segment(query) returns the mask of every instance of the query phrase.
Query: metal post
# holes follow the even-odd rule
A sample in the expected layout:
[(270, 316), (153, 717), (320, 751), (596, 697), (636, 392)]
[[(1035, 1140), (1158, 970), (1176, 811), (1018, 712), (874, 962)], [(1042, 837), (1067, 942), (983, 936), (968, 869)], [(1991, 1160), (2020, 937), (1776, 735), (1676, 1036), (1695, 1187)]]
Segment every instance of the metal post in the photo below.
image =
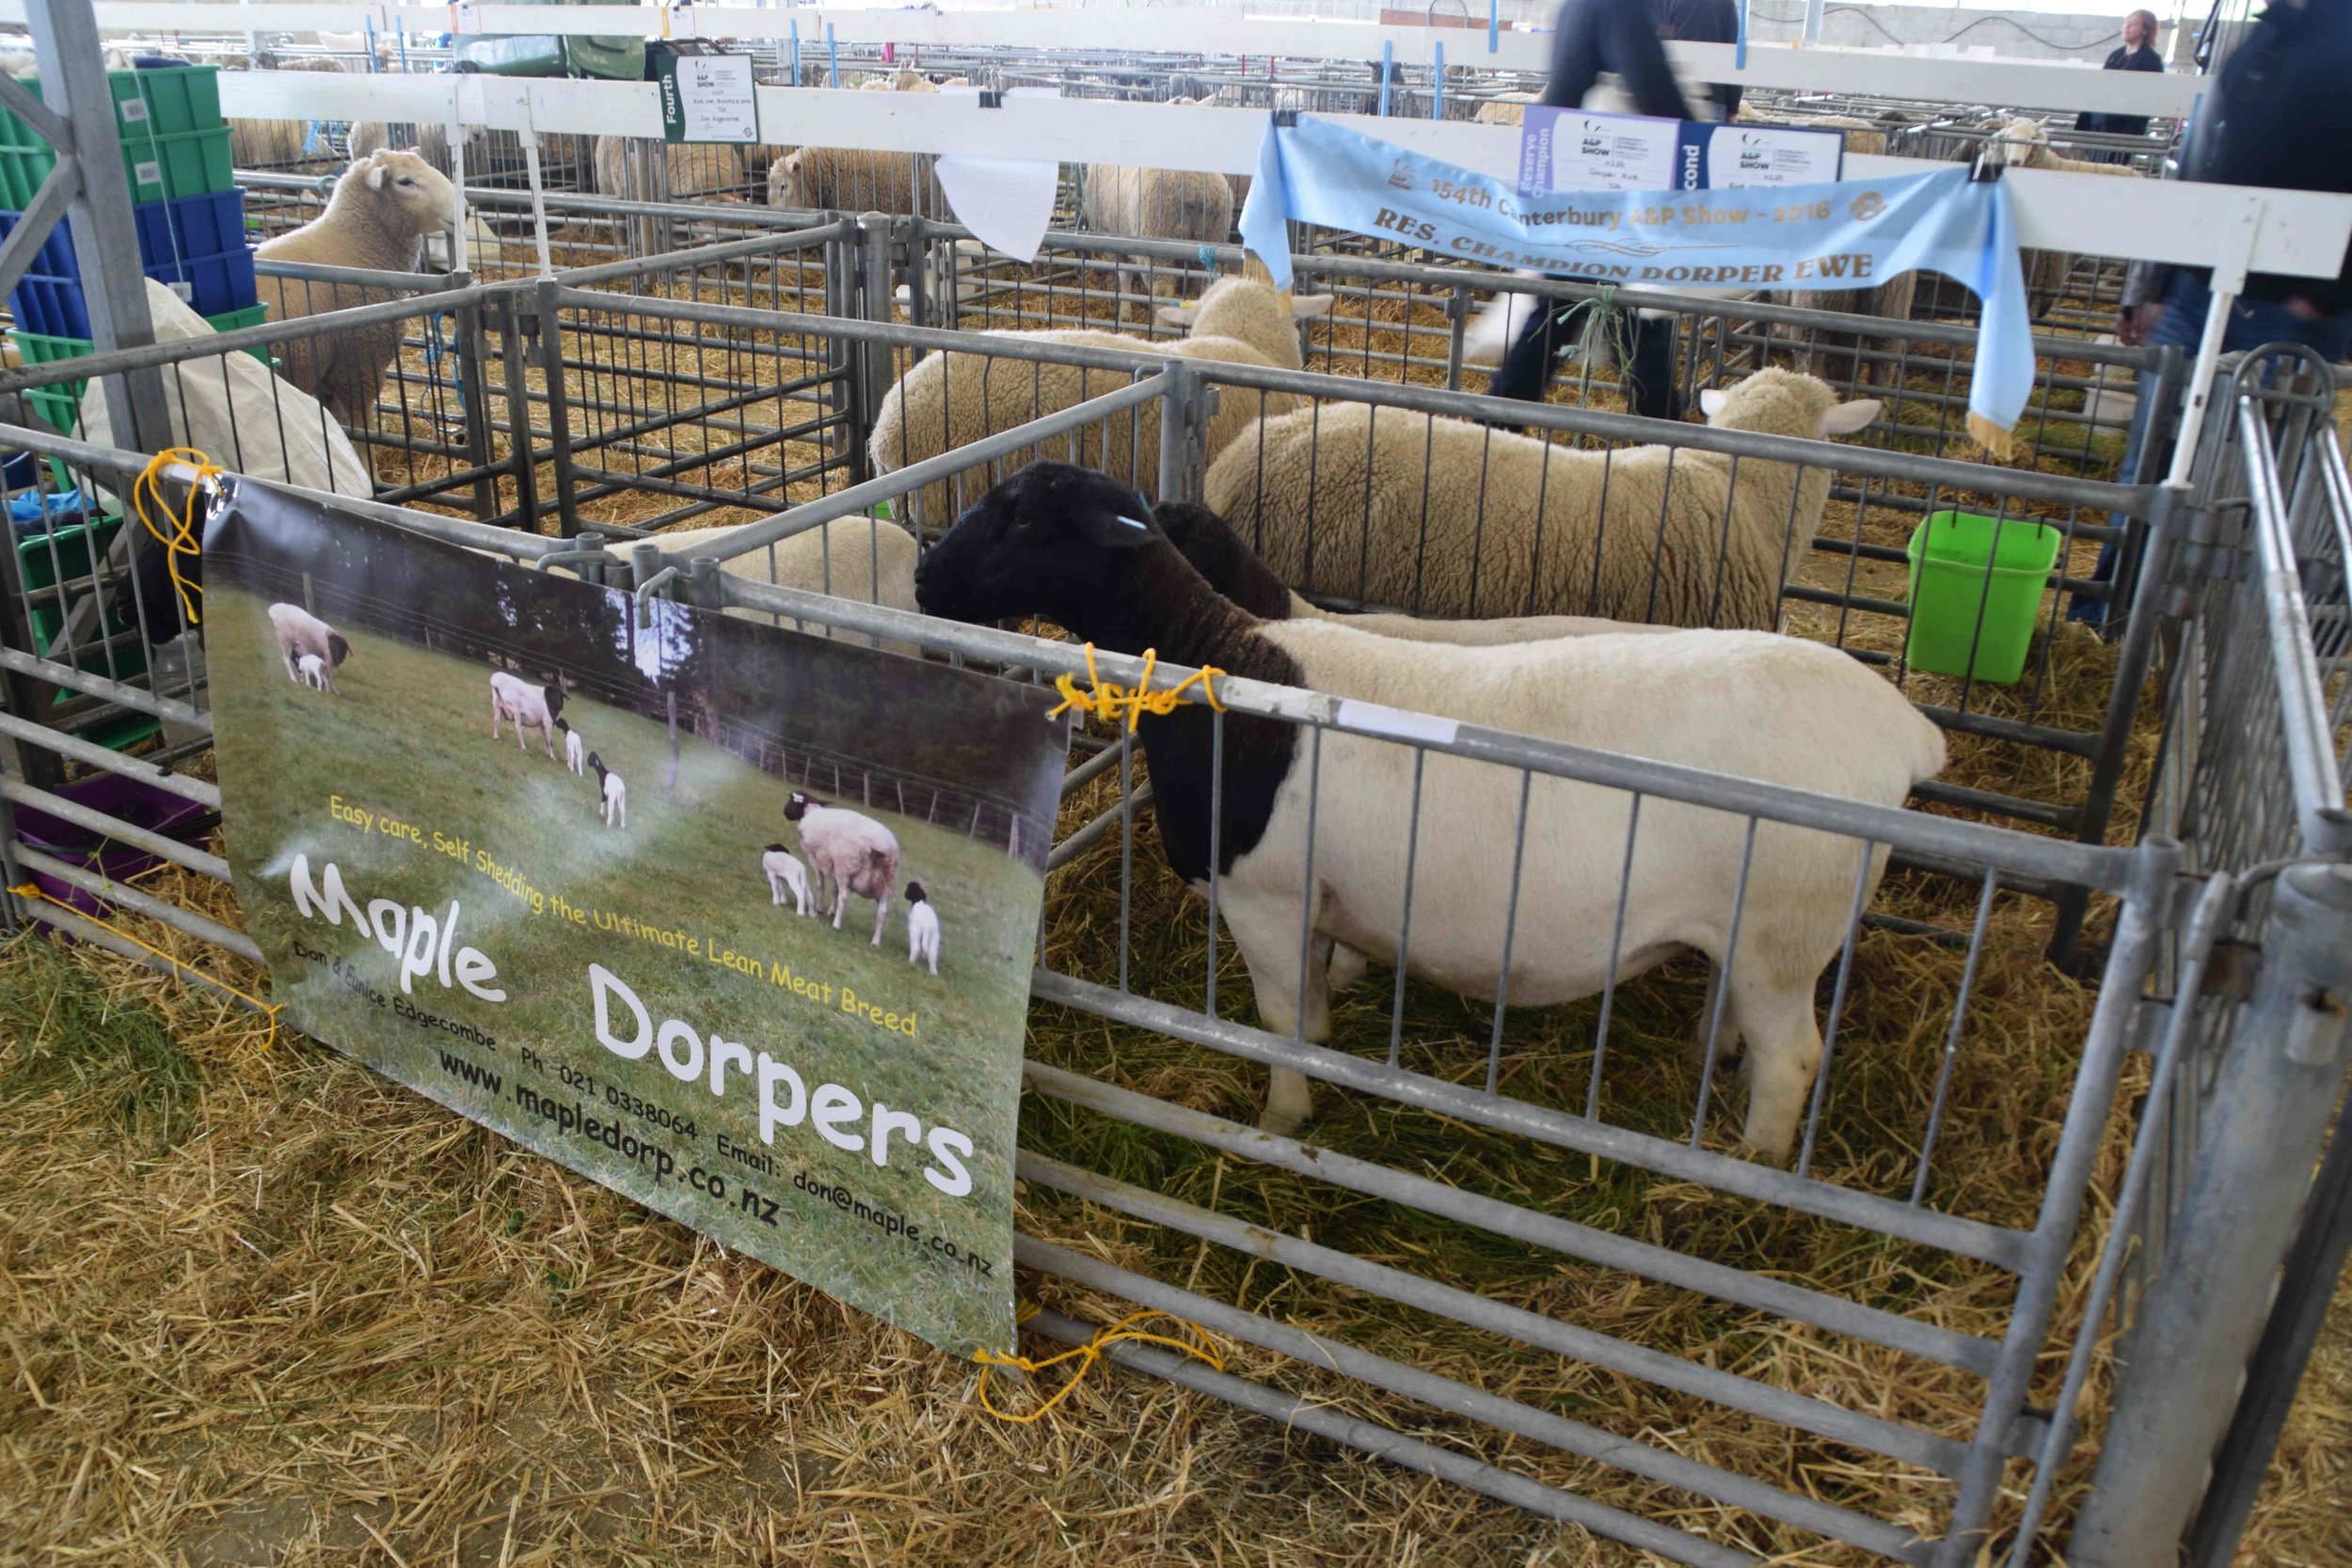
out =
[(2276, 1307), (2252, 1362), (2235, 1417), (2218, 1449), (2221, 1458), (2192, 1530), (2186, 1561), (2194, 1568), (2229, 1568), (2313, 1348), (2329, 1311), (2335, 1286), (2352, 1251), (2352, 1123), (2339, 1123), (2312, 1192), (2302, 1231), (2282, 1275)]
[[(857, 219), (859, 252), (858, 277), (861, 292), (856, 313), (859, 319), (886, 324), (893, 320), (892, 217), (869, 212)], [(890, 344), (877, 341), (859, 345), (853, 410), (853, 436), (861, 451), (867, 443), (893, 378), (893, 356)]]
[(2137, 1568), (2176, 1560), (2184, 1528), (2196, 1510), (2263, 1327), (2344, 1077), (2347, 1002), (2352, 996), (2352, 866), (2305, 863), (2279, 875), (2254, 991), (2236, 1018), (2233, 1040), (2202, 1117), (2204, 1130), (2169, 1251), (2138, 1313), (2102, 1458), (2066, 1554), (2075, 1568)]
[(1805, 45), (1819, 44), (1825, 8), (1825, 0), (1806, 0), (1802, 30), (1802, 40)]
[(1160, 426), (1158, 445), (1157, 497), (1162, 503), (1191, 499), (1194, 474), (1199, 470), (1195, 451), (1204, 420), (1199, 417), (1206, 388), (1196, 370), (1174, 360), (1160, 378), (1165, 387), (1160, 404)]
[(515, 480), (516, 499), (516, 527), (527, 532), (540, 532), (532, 413), (528, 382), (530, 353), (524, 322), (531, 308), (520, 290), (504, 295), (500, 302), (510, 452), (509, 462)]
[[(460, 305), (453, 312), (456, 348), (456, 380), (465, 423), (467, 460), (469, 466), (485, 470), (493, 461), (486, 412), (487, 385), (482, 370), (485, 343), (480, 304)], [(474, 482), (474, 509), (477, 519), (489, 524), (499, 513), (495, 475), (485, 472)], [(470, 286), (471, 275), (463, 265), (445, 281), (450, 290), (463, 290)]]
[(560, 285), (550, 280), (538, 285), (538, 331), (539, 350), (545, 376), (560, 532), (577, 529), (569, 412), (558, 301)]

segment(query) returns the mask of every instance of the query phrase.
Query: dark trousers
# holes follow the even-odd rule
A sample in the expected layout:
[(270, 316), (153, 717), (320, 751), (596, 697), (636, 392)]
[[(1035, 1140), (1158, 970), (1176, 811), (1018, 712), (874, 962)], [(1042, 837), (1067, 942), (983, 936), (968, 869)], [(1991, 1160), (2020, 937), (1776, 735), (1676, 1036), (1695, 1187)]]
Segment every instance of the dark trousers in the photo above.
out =
[[(1561, 353), (1577, 343), (1593, 303), (1586, 301), (1561, 301), (1532, 318), (1512, 344), (1489, 384), (1487, 395), (1531, 402), (1543, 402)], [(1647, 318), (1629, 309), (1622, 317), (1625, 351), (1619, 368), (1629, 410), (1642, 417), (1678, 420), (1682, 406), (1674, 379), (1675, 320)]]

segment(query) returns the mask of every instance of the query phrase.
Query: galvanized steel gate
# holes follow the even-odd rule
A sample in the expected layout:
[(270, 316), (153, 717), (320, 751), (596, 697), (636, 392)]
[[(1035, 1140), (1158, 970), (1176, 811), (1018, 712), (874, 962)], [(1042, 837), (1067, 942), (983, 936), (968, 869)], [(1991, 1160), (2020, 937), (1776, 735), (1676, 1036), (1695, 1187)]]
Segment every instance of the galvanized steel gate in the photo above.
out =
[[(2159, 1091), (2194, 1052), (2258, 1061), (2285, 1041), (2308, 1115), (2313, 1073), (2341, 1077), (2342, 1021), (2323, 958), (2346, 950), (2342, 872), (2254, 864), (2234, 845), (2284, 843), (2271, 854), (2316, 858), (2307, 843), (2280, 837), (2276, 801), (2324, 826), (2343, 801), (2333, 760), (2342, 731), (2343, 460), (2316, 423), (2273, 397), (2215, 437), (2214, 464), (2246, 464), (2259, 583), (2210, 573), (2201, 602), (2177, 605), (2176, 722), (2187, 771), (2249, 781), (2206, 791), (2203, 818), (2177, 823), (2190, 848), (2155, 837), (2133, 849), (1880, 808), (1465, 724), (1448, 740), (1369, 731), (1327, 695), (1232, 681), (1223, 693), (1231, 714), (1295, 726), (1308, 756), (1328, 746), (1402, 747), (1419, 779), (1433, 766), (1502, 769), (1525, 800), (1568, 780), (1623, 801), (1629, 864), (1645, 816), (1733, 823), (1745, 867), (1756, 843), (1800, 830), (1867, 867), (1873, 849), (1965, 880), (1951, 927), (1899, 916), (1873, 918), (1867, 876), (1858, 876), (1830, 980), (1822, 1067), (1793, 1169), (1730, 1153), (1720, 1077), (1724, 1004), (1714, 998), (1693, 1013), (1706, 1048), (1679, 1107), (1625, 1092), (1627, 1014), (1655, 1000), (1632, 981), (1580, 1017), (1590, 1045), (1559, 1043), (1543, 1013), (1483, 1005), (1472, 1025), (1424, 1038), (1424, 998), (1401, 976), (1335, 1047), (1233, 1017), (1234, 980), (1214, 923), (1171, 919), (1139, 832), (1149, 788), (1133, 778), (1136, 755), (1113, 742), (1073, 769), (1067, 794), (1109, 803), (1056, 852), (1057, 865), (1084, 863), (1117, 888), (1112, 950), (1073, 950), (1047, 930), (1035, 994), (1042, 1001), (1219, 1056), (1294, 1069), (1341, 1089), (1346, 1117), (1327, 1117), (1315, 1144), (1249, 1128), (1064, 1064), (1036, 1061), (1050, 1145), (1024, 1152), (1022, 1172), (1047, 1221), (1085, 1212), (1178, 1236), (1390, 1305), (1412, 1321), (1444, 1321), (1486, 1337), (1498, 1366), (1581, 1367), (1646, 1391), (1663, 1412), (1703, 1406), (1737, 1413), (1804, 1463), (1743, 1467), (1692, 1458), (1653, 1434), (1580, 1418), (1414, 1360), (1409, 1334), (1362, 1342), (1255, 1309), (1184, 1277), (1130, 1267), (1071, 1245), (1071, 1235), (1024, 1238), (1019, 1256), (1095, 1292), (1159, 1307), (1290, 1358), (1305, 1381), (1271, 1385), (1115, 1351), (1133, 1365), (1677, 1560), (1753, 1562), (1786, 1539), (1843, 1541), (1889, 1560), (1958, 1565), (1975, 1560), (1987, 1530), (2016, 1531), (2012, 1558), (2031, 1559), (2036, 1518), (2071, 1440), (2073, 1397), (2090, 1367), (2100, 1306), (2061, 1314), (2093, 1169), (2136, 1050), (2155, 1052)], [(491, 323), (535, 315), (536, 333), (518, 328), (499, 356), (528, 410), (504, 457), (458, 461), (410, 492), (465, 497), (473, 520), (350, 501), (404, 526), (522, 559), (581, 555), (602, 537), (552, 537), (492, 525), (567, 516), (591, 490), (633, 487), (675, 503), (660, 521), (742, 501), (748, 489), (713, 483), (711, 446), (640, 450), (685, 424), (740, 426), (755, 386), (775, 401), (774, 420), (719, 445), (774, 453), (762, 510), (772, 513), (686, 560), (638, 549), (628, 567), (646, 590), (670, 566), (674, 592), (796, 624), (913, 643), (1032, 680), (1084, 669), (1068, 645), (771, 586), (716, 570), (828, 519), (961, 479), (1015, 451), (1083, 451), (1112, 422), (1158, 428), (1162, 494), (1181, 493), (1195, 474), (1209, 376), (1106, 355), (1107, 391), (1014, 430), (844, 488), (895, 347), (979, 351), (981, 341), (946, 333), (698, 304), (690, 297), (623, 303), (584, 274), (528, 293), (464, 290), (408, 313), (464, 304)], [(1089, 1166), (1087, 1127), (1127, 1126), (1649, 1290), (1662, 1289), (1749, 1331), (1796, 1334), (1874, 1368), (1896, 1369), (1880, 1400), (1790, 1385), (1769, 1370), (1720, 1366), (1325, 1243), (1237, 1202)], [(1970, 1083), (1986, 1048), (1978, 989), (2001, 957), (1988, 934), (2009, 889), (2078, 897), (2097, 911), (2108, 938), (2099, 999), (2062, 1078), (2066, 1107), (2033, 1156), (2030, 1187), (2006, 1212), (1986, 1211), (1937, 1156), (1971, 1108), (1955, 1087)], [(1746, 1267), (1739, 1246), (1674, 1245), (1386, 1157), (1379, 1138), (1350, 1137), (1348, 1120), (1416, 1136), (1415, 1126), (1457, 1129), (1485, 1157), (1569, 1154), (1646, 1192), (1683, 1189), (1708, 1209), (1899, 1248), (1920, 1266), (1972, 1282), (2001, 1303), (1991, 1321), (1965, 1332), (1904, 1309), (1904, 1302)], [(174, 688), (135, 581), (100, 563), (40, 588), (12, 583), (22, 640), (32, 611), (79, 593), (132, 600), (135, 628), (109, 635), (119, 651), (138, 648), (149, 673), (96, 670), (69, 643), (0, 652), (10, 675), (2, 795), (219, 877), (210, 853), (61, 800), (53, 784), (69, 762), (215, 805), (210, 787), (66, 732), (47, 706), (59, 691), (182, 726), (199, 745), (207, 723), (192, 665)], [(1932, 1067), (1915, 1075), (1918, 1093), (1880, 1103), (1869, 1069), (1878, 1048), (1852, 1024), (1883, 940), (1945, 956), (1930, 984)], [(2135, 1145), (2124, 1196), (2148, 1194), (2161, 1158), (2208, 1161), (2265, 1139), (2230, 1091), (2207, 1099), (2202, 1127), (2151, 1115)], [(55, 877), (250, 958), (243, 936), (55, 857), (10, 847), (8, 880)], [(2185, 1456), (2157, 1449), (2136, 1421), (2108, 1446), (2102, 1476), (2119, 1509), (2186, 1483)], [(541, 369), (592, 333), (636, 355), (629, 388), (610, 384), (584, 404), (567, 377), (521, 379), (525, 341), (536, 337)], [(827, 249), (820, 296), (831, 305), (887, 293), (888, 267), (850, 249), (852, 227), (735, 247)], [(1897, 1515), (1868, 1512), (1818, 1482), (1852, 1454), (1904, 1466), (1923, 1501)], [(2161, 1273), (2147, 1285), (2141, 1330), (2174, 1355), (2210, 1324), (2212, 1306)], [(2273, 934), (2245, 1003), (2166, 1001), (2213, 996), (2216, 943), (2248, 917)], [(662, 364), (663, 354), (727, 333), (767, 372), (737, 390)], [(1318, 1378), (1338, 1377), (1440, 1413), (1408, 1432), (1327, 1408)], [(145, 459), (27, 434), (19, 442), (119, 489)], [(2242, 1208), (2200, 1197), (2141, 1206), (2175, 1227), (2235, 1226)], [(1218, 372), (1227, 388), (1349, 395), (1346, 384), (1280, 373)], [(2198, 526), (2162, 558), (2231, 548), (2225, 507), (2197, 513)], [(699, 399), (682, 420), (641, 404), (638, 388), (690, 388)], [(2244, 638), (2203, 639), (2232, 623), (2273, 632), (2266, 683)], [(1965, 1419), (1910, 1400), (1905, 1380), (1963, 1392)], [(2226, 693), (2276, 695), (2291, 788), (2281, 790), (2268, 709)], [(1600, 436), (1646, 434), (1572, 410), (1541, 417)], [(2114, 1294), (2131, 1259), (2117, 1226), (2097, 1276)], [(2037, 1390), (2037, 1363), (2069, 1344), (2068, 1386)], [(2148, 494), (2083, 484), (2068, 500), (2124, 507)], [(1379, 394), (1400, 408), (1468, 406), (1419, 389)], [(107, 932), (45, 906), (40, 918), (119, 949)], [(2020, 1517), (2000, 1497), (2032, 1465), (2032, 1498)], [(1533, 1444), (1500, 1464), (1486, 1440), (1499, 1433)], [(2125, 1401), (2160, 1399), (2155, 1377), (2133, 1374)], [(787, 453), (796, 437), (826, 455), (797, 472)], [(1153, 942), (1178, 942), (1184, 963), (1141, 961)], [(1047, 1313), (1045, 1333), (1083, 1338), (1087, 1325)], [(2154, 610), (2177, 579), (2151, 577), (2141, 608)], [(2279, 1168), (2245, 1201), (2276, 1207)], [(1577, 1056), (1570, 1093), (1546, 1053)], [(1106, 657), (1105, 677), (1133, 682), (1135, 661)], [(1725, 913), (1736, 951), (1746, 877)], [(2201, 1166), (2181, 1187), (2201, 1195), (2219, 1180)], [(796, 477), (831, 493), (795, 505)]]

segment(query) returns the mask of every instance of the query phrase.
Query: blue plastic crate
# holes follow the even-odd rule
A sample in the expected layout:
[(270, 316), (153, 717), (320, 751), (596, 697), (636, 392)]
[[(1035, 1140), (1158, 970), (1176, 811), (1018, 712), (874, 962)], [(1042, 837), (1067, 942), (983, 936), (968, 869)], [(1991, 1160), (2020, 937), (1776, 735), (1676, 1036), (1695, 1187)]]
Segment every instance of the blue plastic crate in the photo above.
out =
[[(198, 313), (208, 317), (247, 309), (257, 302), (253, 253), (246, 242), (242, 192), (227, 192), (144, 204), (134, 209), (145, 275), (172, 287)], [(91, 330), (68, 225), (61, 222), (37, 255), (37, 259), (9, 297), (11, 311), (22, 329), (53, 337), (88, 338)], [(21, 214), (0, 212), (0, 239), (12, 230)]]
[(242, 189), (135, 205), (133, 210), (144, 265), (151, 265), (167, 258), (218, 256), (248, 245)]

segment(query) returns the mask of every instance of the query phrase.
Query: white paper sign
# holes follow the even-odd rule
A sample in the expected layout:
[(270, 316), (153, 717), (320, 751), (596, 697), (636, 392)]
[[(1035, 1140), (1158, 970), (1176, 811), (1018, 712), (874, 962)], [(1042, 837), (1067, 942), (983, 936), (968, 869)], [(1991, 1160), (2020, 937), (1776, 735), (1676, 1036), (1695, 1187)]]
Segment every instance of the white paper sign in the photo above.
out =
[(758, 139), (752, 58), (744, 55), (689, 55), (665, 58), (660, 69), (665, 139), (673, 141), (752, 143)]
[[(1052, 216), (1058, 187), (1059, 165), (1053, 162), (948, 154), (938, 157), (934, 173), (957, 221), (971, 230), (985, 245), (1025, 262), (1033, 262)], [(1059, 98), (1058, 87), (1014, 88), (1009, 97)], [(946, 88), (945, 96), (977, 98), (977, 88)]]
[(1676, 160), (1682, 121), (1671, 119), (1563, 111), (1551, 124), (1551, 188), (1559, 190), (1663, 190), (1677, 185)]
[(1793, 185), (1832, 182), (1839, 179), (1843, 138), (1837, 131), (1772, 129), (1734, 124), (1715, 127), (1708, 144), (1707, 185), (1717, 188)]

